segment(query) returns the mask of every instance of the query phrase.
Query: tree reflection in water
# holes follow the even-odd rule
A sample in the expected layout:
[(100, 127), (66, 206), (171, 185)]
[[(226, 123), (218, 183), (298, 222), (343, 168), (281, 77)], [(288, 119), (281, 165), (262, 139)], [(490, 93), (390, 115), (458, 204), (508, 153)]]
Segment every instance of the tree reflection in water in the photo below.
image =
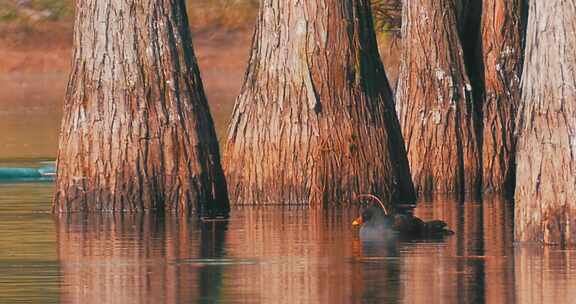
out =
[(576, 252), (568, 250), (562, 250), (558, 248), (544, 248), (536, 246), (519, 246), (514, 249), (515, 277), (516, 283), (515, 288), (517, 303), (525, 303), (529, 304), (544, 303), (576, 303)]
[(358, 208), (251, 207), (235, 208), (229, 222), (202, 223), (193, 218), (185, 219), (174, 216), (157, 217), (150, 215), (74, 215), (57, 218), (57, 245), (60, 265), (61, 301), (65, 303), (180, 303), (203, 302), (296, 303), (480, 303), (571, 303), (576, 297), (576, 256), (573, 251), (550, 248), (546, 250), (521, 246), (515, 248), (512, 239), (513, 208), (511, 203), (497, 197), (485, 197), (482, 202), (456, 202), (450, 199), (439, 198), (420, 204), (415, 214), (424, 219), (444, 219), (457, 234), (444, 240), (426, 241), (391, 240), (384, 242), (362, 243), (350, 223), (358, 214)]
[(184, 219), (174, 216), (156, 216), (148, 214), (124, 214), (82, 215), (74, 214), (69, 216), (64, 216), (57, 219), (58, 252), (61, 266), (62, 283), (61, 290), (61, 300), (65, 303), (180, 303), (195, 299), (217, 300), (221, 295), (222, 277), (222, 267), (210, 260), (222, 258), (228, 222), (201, 223), (194, 219)]

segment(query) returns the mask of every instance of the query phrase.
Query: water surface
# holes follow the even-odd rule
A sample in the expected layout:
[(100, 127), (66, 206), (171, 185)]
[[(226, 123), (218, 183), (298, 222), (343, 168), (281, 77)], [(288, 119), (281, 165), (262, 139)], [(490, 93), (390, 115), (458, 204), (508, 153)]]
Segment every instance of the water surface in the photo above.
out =
[(339, 208), (328, 210), (314, 208), (258, 207), (234, 208), (229, 222), (202, 223), (194, 218), (138, 214), (52, 216), (48, 212), (53, 183), (32, 183), (10, 184), (0, 184), (0, 303), (275, 303), (573, 303), (576, 295), (576, 252), (550, 248), (519, 247), (512, 244), (512, 209), (510, 204), (500, 199), (460, 203), (448, 200), (421, 203), (415, 213), (424, 218), (445, 219), (457, 233), (443, 241), (428, 241), (362, 243), (350, 223), (357, 214), (357, 208)]

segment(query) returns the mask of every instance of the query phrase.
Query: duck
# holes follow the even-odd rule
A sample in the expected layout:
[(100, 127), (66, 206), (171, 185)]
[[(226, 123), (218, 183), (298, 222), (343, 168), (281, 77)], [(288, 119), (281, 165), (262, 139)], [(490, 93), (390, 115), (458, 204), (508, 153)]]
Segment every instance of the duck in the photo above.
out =
[(370, 198), (378, 204), (372, 204), (367, 207), (362, 209), (360, 216), (352, 222), (352, 227), (359, 227), (360, 239), (372, 239), (397, 235), (402, 238), (415, 239), (433, 239), (442, 238), (454, 234), (448, 227), (447, 223), (440, 220), (424, 221), (409, 212), (390, 212), (380, 199), (372, 195), (363, 195), (362, 198)]

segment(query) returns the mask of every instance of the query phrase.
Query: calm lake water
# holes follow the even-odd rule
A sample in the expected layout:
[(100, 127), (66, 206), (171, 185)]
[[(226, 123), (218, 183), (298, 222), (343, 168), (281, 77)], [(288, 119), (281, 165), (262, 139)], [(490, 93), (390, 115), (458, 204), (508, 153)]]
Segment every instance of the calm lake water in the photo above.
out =
[[(442, 241), (391, 241), (384, 243), (362, 243), (350, 223), (358, 214), (357, 207), (326, 210), (313, 208), (251, 207), (233, 209), (230, 222), (202, 223), (194, 218), (127, 214), (91, 216), (76, 215), (59, 217), (49, 214), (53, 183), (0, 183), (0, 303), (399, 303), (576, 303), (576, 251), (513, 245), (513, 209), (511, 203), (497, 198), (487, 198), (481, 202), (462, 202), (446, 199), (420, 203), (415, 213), (423, 219), (444, 219), (457, 234)], [(32, 77), (1, 79), (0, 94), (0, 167), (40, 166), (42, 160), (53, 159), (55, 153), (62, 88), (65, 84), (61, 75), (40, 75)], [(221, 134), (230, 108), (229, 101), (214, 115)], [(24, 96), (18, 93), (19, 85), (29, 92)]]
[(57, 217), (47, 213), (53, 185), (49, 183), (25, 183), (21, 184), (0, 184), (0, 303), (336, 303), (573, 303), (576, 296), (576, 252), (550, 248), (546, 249), (512, 246), (512, 209), (509, 203), (497, 199), (460, 203), (444, 200), (420, 204), (416, 212), (420, 217), (445, 219), (457, 234), (442, 241), (362, 243), (350, 223), (357, 214), (357, 207), (326, 210), (313, 208), (249, 207), (233, 209), (231, 221), (222, 223), (202, 223), (193, 218), (128, 214), (91, 216), (78, 215)]

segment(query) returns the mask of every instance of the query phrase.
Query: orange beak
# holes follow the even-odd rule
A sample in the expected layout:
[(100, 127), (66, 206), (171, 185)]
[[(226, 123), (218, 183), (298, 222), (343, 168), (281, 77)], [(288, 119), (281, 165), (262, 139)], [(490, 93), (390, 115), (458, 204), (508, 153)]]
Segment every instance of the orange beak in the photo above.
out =
[(363, 223), (362, 217), (359, 217), (353, 221), (352, 224), (353, 227), (361, 226)]

